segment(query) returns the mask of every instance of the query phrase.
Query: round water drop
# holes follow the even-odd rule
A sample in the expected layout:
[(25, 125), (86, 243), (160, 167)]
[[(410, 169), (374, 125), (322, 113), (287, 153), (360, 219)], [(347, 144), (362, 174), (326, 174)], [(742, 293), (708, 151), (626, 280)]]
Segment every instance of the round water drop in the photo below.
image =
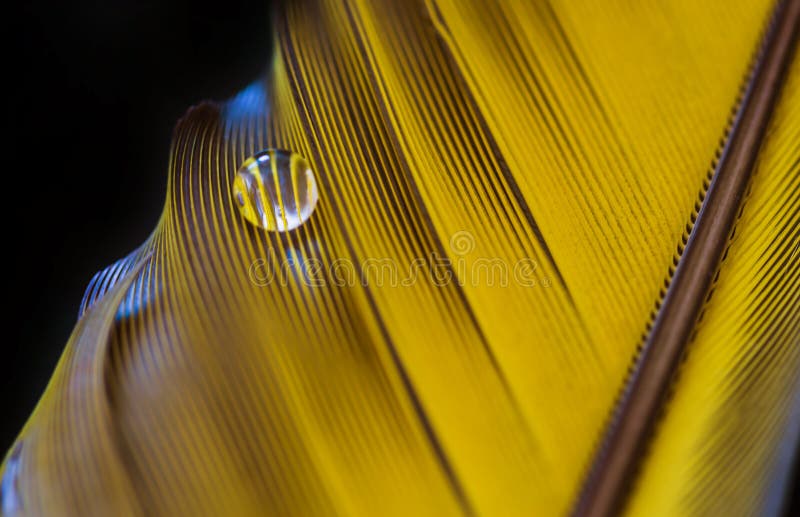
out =
[(289, 151), (268, 148), (247, 159), (236, 174), (233, 186), (234, 202), (248, 221), (266, 230), (283, 232), (295, 229), (309, 219), (318, 201), (318, 190), (313, 172), (304, 157)]

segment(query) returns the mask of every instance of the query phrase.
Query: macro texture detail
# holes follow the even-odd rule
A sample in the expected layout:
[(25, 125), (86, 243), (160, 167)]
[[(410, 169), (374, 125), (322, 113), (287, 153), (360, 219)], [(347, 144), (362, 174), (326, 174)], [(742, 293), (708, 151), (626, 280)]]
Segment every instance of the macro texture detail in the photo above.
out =
[[(434, 0), (307, 0), (283, 4), (274, 15), (275, 51), (267, 74), (224, 103), (204, 102), (190, 109), (174, 128), (165, 210), (151, 237), (133, 254), (97, 274), (87, 290), (76, 327), (41, 401), (4, 461), (0, 489), (2, 516), (563, 515), (573, 511), (703, 202), (776, 5), (760, 0), (642, 2)], [(667, 402), (625, 498), (627, 515), (773, 515), (780, 512), (800, 419), (800, 64), (796, 56), (789, 68), (727, 251), (720, 265)], [(288, 150), (313, 173), (293, 224), (246, 216), (237, 175), (249, 158), (269, 149)]]

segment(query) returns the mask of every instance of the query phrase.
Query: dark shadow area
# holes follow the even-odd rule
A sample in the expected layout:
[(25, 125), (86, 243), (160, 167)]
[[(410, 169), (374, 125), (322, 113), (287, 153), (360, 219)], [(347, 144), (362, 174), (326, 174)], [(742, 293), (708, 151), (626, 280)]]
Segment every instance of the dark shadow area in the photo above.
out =
[(245, 86), (268, 66), (270, 53), (269, 1), (230, 0), (226, 2), (133, 0), (58, 2), (33, 1), (5, 20), (16, 28), (11, 41), (13, 73), (6, 68), (6, 78), (17, 92), (5, 100), (12, 113), (4, 120), (12, 140), (4, 151), (13, 157), (4, 174), (5, 253), (12, 254), (13, 269), (7, 272), (5, 331), (0, 358), (0, 456), (4, 456), (44, 390), (75, 323), (83, 291), (94, 273), (138, 246), (156, 225), (164, 202), (170, 141), (173, 125), (189, 106), (205, 99), (223, 100)]

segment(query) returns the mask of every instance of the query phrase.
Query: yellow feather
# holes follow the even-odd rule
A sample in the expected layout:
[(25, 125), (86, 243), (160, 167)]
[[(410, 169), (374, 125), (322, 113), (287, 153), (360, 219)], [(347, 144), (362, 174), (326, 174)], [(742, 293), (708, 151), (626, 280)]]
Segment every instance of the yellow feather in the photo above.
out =
[[(150, 242), (87, 290), (86, 307), (51, 385), (4, 463), (3, 503), (13, 498), (13, 515), (255, 516), (260, 515), (564, 515), (572, 509), (669, 276), (773, 7), (768, 1), (550, 2), (463, 0), (289, 2), (275, 17), (276, 50), (268, 76), (225, 103), (193, 107), (175, 128), (164, 214)], [(729, 254), (627, 509), (632, 515), (777, 512), (786, 474), (785, 456), (797, 412), (800, 322), (798, 231), (800, 208), (800, 68), (795, 60)], [(233, 187), (237, 171), (248, 158), (266, 148), (286, 149), (306, 158), (316, 177), (320, 201), (308, 221), (288, 233), (267, 232), (239, 213)], [(91, 372), (81, 370), (83, 357), (93, 359)]]
[(796, 245), (800, 219), (800, 61), (795, 59), (758, 164), (752, 185), (725, 261), (721, 265), (718, 283), (699, 326), (664, 419), (644, 469), (629, 511), (634, 515), (739, 515), (774, 514), (779, 509), (788, 478), (800, 410), (800, 261), (791, 248)]

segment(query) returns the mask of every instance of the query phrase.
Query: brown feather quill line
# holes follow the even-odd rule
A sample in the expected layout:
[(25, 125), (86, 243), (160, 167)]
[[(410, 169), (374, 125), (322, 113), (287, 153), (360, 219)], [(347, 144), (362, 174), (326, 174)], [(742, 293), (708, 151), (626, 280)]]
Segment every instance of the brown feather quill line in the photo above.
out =
[(683, 354), (712, 285), (715, 273), (726, 249), (775, 104), (787, 69), (795, 49), (800, 21), (800, 0), (788, 0), (777, 5), (773, 23), (768, 32), (730, 135), (701, 209), (664, 300), (617, 411), (617, 417), (611, 424), (574, 511), (575, 516), (602, 517), (618, 514), (624, 503), (627, 492)]

